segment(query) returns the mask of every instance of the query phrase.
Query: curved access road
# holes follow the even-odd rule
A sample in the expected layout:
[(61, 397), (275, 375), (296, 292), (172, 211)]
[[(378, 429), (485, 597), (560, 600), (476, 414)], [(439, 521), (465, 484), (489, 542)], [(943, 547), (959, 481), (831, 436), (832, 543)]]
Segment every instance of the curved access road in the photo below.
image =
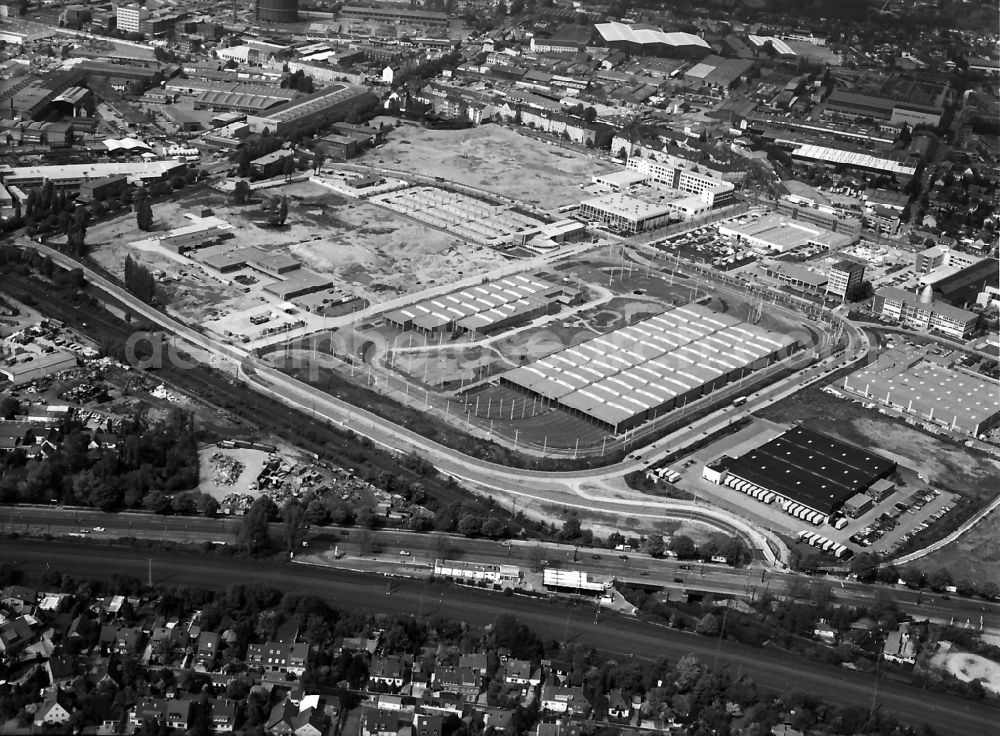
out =
[(384, 578), (385, 584), (374, 584), (372, 576), (319, 567), (234, 558), (184, 555), (179, 553), (5, 539), (0, 542), (1, 557), (34, 574), (49, 570), (86, 578), (128, 575), (144, 581), (151, 570), (154, 583), (188, 585), (217, 591), (221, 584), (262, 583), (286, 591), (296, 591), (321, 596), (335, 606), (423, 618), (443, 616), (480, 626), (491, 623), (500, 612), (514, 614), (543, 638), (586, 644), (616, 656), (667, 657), (673, 661), (686, 654), (751, 675), (761, 687), (782, 693), (796, 688), (819, 694), (824, 700), (844, 706), (876, 704), (893, 712), (902, 722), (931, 725), (939, 734), (993, 734), (1000, 709), (887, 680), (879, 680), (876, 694), (874, 676), (823, 664), (771, 648), (754, 648), (730, 641), (705, 638), (606, 611), (596, 614), (592, 604), (569, 605), (549, 600), (502, 596), (476, 590), (402, 578)]
[[(517, 503), (517, 498), (594, 512), (652, 519), (671, 518), (671, 510), (714, 527), (738, 531), (762, 551), (769, 563), (780, 563), (766, 539), (770, 539), (785, 560), (788, 550), (777, 537), (757, 528), (746, 520), (725, 510), (693, 503), (661, 501), (635, 492), (621, 491), (598, 496), (581, 492), (578, 485), (616, 477), (648, 465), (651, 459), (634, 457), (617, 464), (594, 470), (555, 472), (510, 468), (465, 455), (372, 413), (329, 395), (253, 359), (245, 350), (218, 342), (139, 300), (121, 287), (66, 255), (46, 245), (24, 240), (21, 244), (35, 249), (66, 268), (82, 268), (85, 278), (92, 284), (152, 323), (209, 355), (215, 363), (255, 390), (264, 392), (290, 406), (366, 437), (384, 448), (405, 453), (415, 451), (427, 458), (442, 472), (467, 484), (475, 491), (504, 495)], [(669, 441), (671, 447), (704, 436), (703, 422), (727, 423), (733, 419), (716, 413), (681, 431), (682, 437), (668, 438), (645, 448), (650, 452), (666, 452), (662, 445)], [(245, 365), (253, 366), (251, 371), (244, 370)], [(755, 406), (748, 402), (748, 411)]]

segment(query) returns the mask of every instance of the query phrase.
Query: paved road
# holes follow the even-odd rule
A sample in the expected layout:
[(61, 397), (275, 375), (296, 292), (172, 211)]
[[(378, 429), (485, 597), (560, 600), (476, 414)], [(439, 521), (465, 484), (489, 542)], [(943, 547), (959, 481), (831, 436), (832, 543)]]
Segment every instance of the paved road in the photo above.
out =
[[(623, 553), (609, 550), (515, 540), (508, 547), (498, 541), (457, 536), (389, 530), (367, 532), (358, 528), (314, 527), (308, 532), (309, 546), (300, 552), (340, 568), (365, 568), (379, 570), (420, 569), (426, 571), (436, 557), (495, 563), (500, 561), (531, 570), (547, 559), (550, 567), (584, 570), (600, 578), (613, 578), (638, 586), (654, 585), (676, 590), (710, 591), (747, 598), (815, 584), (829, 585), (834, 598), (856, 606), (870, 604), (879, 589), (889, 593), (903, 611), (919, 619), (927, 618), (1000, 632), (1000, 603), (956, 596), (947, 600), (932, 592), (921, 592), (898, 586), (872, 586), (836, 579), (808, 578), (792, 573), (776, 573), (756, 565), (748, 569), (653, 558), (638, 552)], [(203, 541), (233, 544), (240, 524), (238, 519), (164, 516), (134, 513), (105, 513), (83, 509), (0, 507), (0, 532), (40, 535), (49, 533), (56, 537), (82, 533), (93, 541), (108, 541), (125, 536), (193, 543)], [(350, 558), (334, 562), (331, 552), (337, 547)], [(282, 537), (282, 524), (273, 524), (271, 532), (275, 539)], [(381, 547), (380, 554), (363, 554), (363, 546)], [(401, 550), (409, 551), (409, 556), (398, 555)]]
[[(511, 597), (414, 580), (390, 579), (374, 585), (370, 576), (313, 567), (230, 558), (49, 543), (4, 540), (0, 542), (1, 557), (35, 574), (48, 569), (79, 576), (108, 578), (115, 573), (146, 579), (150, 565), (155, 583), (192, 585), (217, 590), (221, 580), (231, 584), (256, 582), (321, 596), (338, 606), (426, 618), (445, 616), (479, 626), (489, 623), (502, 611), (515, 614), (542, 637), (591, 645), (614, 655), (677, 658), (689, 653), (751, 675), (760, 686), (780, 692), (799, 688), (819, 695), (825, 700), (842, 705), (871, 704), (874, 690), (873, 676), (808, 661), (798, 656), (771, 649), (756, 649), (732, 642), (707, 639), (604, 611), (597, 616), (591, 603), (575, 606), (519, 597)], [(878, 686), (877, 702), (905, 721), (929, 724), (941, 734), (993, 734), (1000, 709), (915, 688), (883, 679)]]
[[(91, 284), (133, 309), (135, 313), (210, 354), (248, 385), (302, 411), (367, 437), (380, 446), (403, 452), (416, 451), (431, 460), (439, 470), (469, 485), (473, 490), (557, 504), (569, 508), (598, 511), (619, 515), (653, 519), (676, 518), (677, 512), (688, 518), (696, 516), (711, 526), (716, 522), (738, 530), (774, 562), (774, 556), (764, 539), (764, 532), (740, 517), (727, 511), (696, 504), (653, 499), (636, 494), (626, 498), (588, 496), (577, 492), (577, 487), (564, 481), (593, 481), (592, 472), (558, 473), (512, 469), (465, 455), (372, 413), (317, 390), (259, 362), (254, 363), (254, 375), (248, 375), (241, 366), (248, 358), (246, 352), (232, 346), (221, 344), (138, 300), (125, 290), (84, 266), (84, 275)], [(75, 268), (81, 265), (58, 250), (23, 239), (22, 244), (48, 256), (56, 263)], [(617, 476), (646, 465), (642, 461), (632, 459), (602, 470), (600, 477)], [(696, 432), (697, 423), (687, 431)]]

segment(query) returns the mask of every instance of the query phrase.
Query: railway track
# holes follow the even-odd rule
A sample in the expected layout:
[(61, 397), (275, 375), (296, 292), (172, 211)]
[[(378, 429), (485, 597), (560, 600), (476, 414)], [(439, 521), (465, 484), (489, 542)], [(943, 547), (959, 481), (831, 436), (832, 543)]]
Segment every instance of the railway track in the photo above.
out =
[[(517, 525), (500, 506), (492, 507), (458, 487), (436, 477), (419, 475), (401, 466), (390, 453), (377, 449), (355, 435), (311, 418), (306, 414), (236, 383), (220, 372), (202, 364), (178, 366), (171, 351), (163, 351), (163, 365), (151, 372), (164, 384), (181, 393), (194, 396), (211, 408), (227, 412), (264, 434), (274, 434), (334, 465), (350, 468), (363, 477), (373, 477), (386, 472), (410, 482), (421, 482), (430, 496), (443, 506), (456, 502), (475, 507), (484, 514), (492, 510)], [(134, 331), (133, 327), (102, 307), (87, 306), (85, 311), (70, 297), (34, 276), (25, 277), (8, 272), (0, 275), (0, 290), (56, 319), (105, 347), (116, 348), (124, 345)]]

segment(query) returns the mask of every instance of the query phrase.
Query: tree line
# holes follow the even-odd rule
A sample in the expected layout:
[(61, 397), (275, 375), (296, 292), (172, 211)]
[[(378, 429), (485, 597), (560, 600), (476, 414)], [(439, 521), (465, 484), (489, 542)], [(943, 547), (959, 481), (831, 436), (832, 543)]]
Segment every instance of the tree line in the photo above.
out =
[(127, 290), (146, 304), (152, 304), (155, 294), (156, 282), (152, 272), (148, 267), (135, 261), (130, 254), (126, 256), (124, 267), (124, 283)]
[[(197, 487), (198, 480), (198, 458), (192, 414), (173, 408), (163, 419), (151, 420), (140, 411), (122, 420), (113, 432), (96, 435), (72, 420), (61, 430), (62, 440), (49, 455), (30, 460), (20, 447), (3, 456), (0, 462), (0, 501), (7, 503), (48, 503), (52, 501), (70, 505), (93, 506), (105, 511), (148, 506), (151, 493), (171, 494)], [(91, 443), (96, 437), (105, 447), (92, 448)]]

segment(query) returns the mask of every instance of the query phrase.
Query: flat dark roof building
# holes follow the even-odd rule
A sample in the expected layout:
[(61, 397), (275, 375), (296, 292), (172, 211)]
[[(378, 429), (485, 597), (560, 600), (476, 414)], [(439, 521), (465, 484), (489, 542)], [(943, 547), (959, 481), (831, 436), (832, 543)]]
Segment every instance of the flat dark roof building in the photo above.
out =
[(887, 477), (896, 471), (896, 463), (877, 454), (830, 436), (802, 426), (796, 426), (768, 442), (736, 459), (726, 460), (723, 464), (730, 474), (826, 515), (833, 513), (855, 494), (865, 492), (876, 480)]

